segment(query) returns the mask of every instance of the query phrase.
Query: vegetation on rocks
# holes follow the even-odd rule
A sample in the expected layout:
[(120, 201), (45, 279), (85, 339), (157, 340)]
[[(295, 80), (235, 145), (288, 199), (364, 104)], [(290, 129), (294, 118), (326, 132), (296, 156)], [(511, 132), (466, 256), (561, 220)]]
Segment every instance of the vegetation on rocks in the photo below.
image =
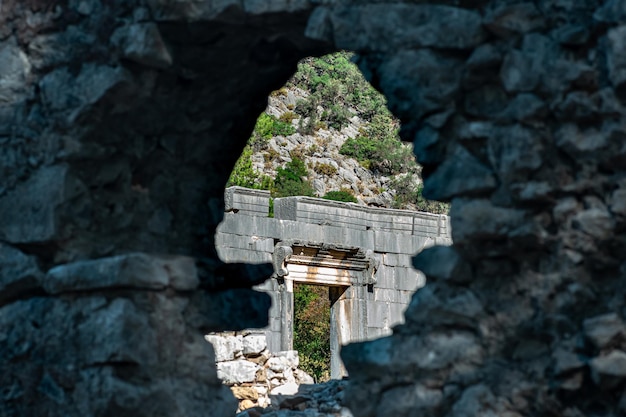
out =
[(421, 169), (414, 159), (411, 146), (400, 141), (398, 135), (399, 123), (385, 106), (385, 98), (370, 85), (351, 61), (350, 53), (340, 52), (318, 58), (309, 58), (301, 61), (297, 72), (285, 87), (271, 94), (267, 111), (260, 115), (249, 141), (231, 175), (228, 184), (270, 190), (273, 197), (284, 197), (296, 195), (314, 196), (369, 205), (445, 213), (449, 210), (447, 204), (427, 201), (422, 196)]

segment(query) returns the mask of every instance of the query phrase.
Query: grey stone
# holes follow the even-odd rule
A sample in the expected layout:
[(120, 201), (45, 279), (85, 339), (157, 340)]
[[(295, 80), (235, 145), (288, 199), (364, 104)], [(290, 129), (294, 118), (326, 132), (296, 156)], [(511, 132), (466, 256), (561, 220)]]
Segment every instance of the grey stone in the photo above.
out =
[(131, 25), (121, 27), (115, 31), (111, 37), (111, 41), (120, 48), (123, 57), (130, 60), (146, 66), (158, 68), (166, 68), (172, 65), (172, 58), (155, 23), (136, 23)]
[(460, 146), (456, 148), (453, 155), (446, 160), (433, 174), (425, 179), (423, 193), (426, 198), (437, 200), (448, 200), (454, 197), (466, 195), (475, 195), (488, 192), (494, 189), (496, 184), (495, 179), (491, 170), (477, 159), (464, 148)]
[(495, 206), (487, 200), (478, 200), (455, 200), (452, 205), (451, 213), (452, 227), (452, 237), (455, 243), (467, 242), (471, 240), (491, 239), (505, 237), (524, 224), (524, 212), (520, 210), (511, 209)]
[[(131, 363), (146, 366), (155, 366), (158, 361), (157, 353), (154, 348), (156, 344), (156, 333), (149, 324), (147, 315), (142, 312), (131, 302), (120, 297), (107, 306), (92, 312), (78, 328), (80, 334), (79, 345), (79, 350), (84, 357), (84, 364), (93, 365), (100, 363)], [(139, 332), (138, 329), (144, 329), (144, 332)]]
[[(361, 6), (340, 8), (331, 15), (334, 39), (339, 48), (358, 50), (366, 48), (379, 51), (385, 51), (403, 48), (431, 47), (457, 49), (469, 49), (479, 44), (484, 39), (485, 34), (482, 28), (480, 15), (474, 11), (442, 5), (419, 4), (415, 5), (403, 4), (386, 5), (382, 4), (371, 4)], [(360, 31), (358, 27), (367, 27), (368, 31)], [(389, 29), (401, 27), (405, 30), (399, 31)]]
[(610, 208), (611, 212), (626, 217), (626, 189), (621, 188), (614, 191), (611, 197), (611, 203)]
[(500, 36), (507, 37), (512, 35), (530, 32), (542, 28), (545, 23), (543, 16), (537, 8), (534, 3), (526, 2), (514, 4), (504, 4), (496, 7), (488, 12), (485, 18), (484, 25), (494, 33)]
[(591, 375), (594, 382), (604, 388), (610, 388), (618, 384), (626, 378), (626, 353), (619, 350), (614, 350), (604, 356), (600, 356), (595, 358), (590, 361)]
[(623, 25), (609, 30), (607, 36), (608, 45), (607, 46), (607, 65), (609, 72), (609, 77), (612, 83), (615, 88), (621, 88), (626, 82), (626, 51), (626, 25)]
[(55, 294), (80, 290), (93, 290), (107, 288), (163, 289), (168, 286), (181, 290), (188, 290), (195, 289), (199, 283), (194, 262), (192, 258), (170, 256), (161, 258), (143, 254), (130, 254), (97, 260), (76, 262), (71, 264), (58, 266), (49, 270), (42, 285), (49, 294)]
[(573, 219), (573, 223), (585, 233), (590, 235), (595, 238), (600, 239), (609, 239), (614, 233), (615, 222), (611, 215), (606, 208), (591, 208), (589, 209), (578, 212)]
[(424, 250), (413, 258), (413, 266), (424, 273), (428, 279), (438, 280), (446, 280), (458, 283), (466, 283), (472, 281), (472, 273), (468, 263), (460, 257), (456, 250), (451, 246), (434, 246)]
[(60, 229), (59, 209), (62, 204), (74, 195), (69, 186), (67, 174), (69, 168), (65, 165), (55, 165), (37, 170), (29, 179), (19, 184), (16, 188), (6, 195), (0, 198), (0, 236), (3, 240), (14, 243), (44, 242), (59, 237)]
[(562, 349), (557, 349), (552, 355), (554, 362), (554, 372), (556, 376), (567, 374), (580, 369), (584, 367), (585, 363), (580, 359), (579, 355)]
[(500, 77), (505, 90), (510, 93), (515, 92), (528, 92), (534, 90), (539, 84), (541, 74), (536, 70), (534, 57), (517, 50), (513, 50), (505, 56), (500, 72)]
[(617, 23), (623, 22), (626, 17), (626, 5), (619, 0), (608, 0), (599, 8), (595, 12), (593, 16), (596, 20), (604, 22)]
[(391, 98), (403, 91), (412, 91), (409, 101), (400, 108), (391, 107), (401, 118), (411, 114), (419, 120), (425, 115), (429, 115), (435, 112), (447, 109), (451, 104), (460, 87), (460, 82), (462, 70), (462, 62), (438, 52), (426, 49), (418, 50), (403, 50), (391, 56), (389, 60), (385, 60), (380, 67), (380, 86), (383, 92)]
[(41, 288), (41, 282), (43, 274), (38, 265), (35, 257), (29, 256), (6, 244), (0, 243), (0, 304), (24, 294), (29, 294), (36, 290)]
[(26, 93), (27, 83), (27, 79), (31, 70), (31, 65), (26, 54), (19, 48), (14, 38), (11, 38), (4, 42), (0, 43), (0, 105), (12, 103), (19, 100)]
[(614, 313), (610, 313), (603, 315), (589, 318), (583, 321), (583, 326), (584, 334), (594, 345), (597, 349), (604, 349), (610, 344), (618, 339), (626, 336), (626, 328), (620, 317)]
[[(72, 75), (65, 66), (46, 75), (40, 82), (40, 86), (46, 104), (52, 111), (64, 111), (68, 113), (67, 120), (70, 124), (89, 111), (97, 103), (109, 96), (115, 95), (132, 90), (134, 86), (130, 73), (121, 67), (114, 67), (89, 63), (83, 66), (81, 72), (76, 76)], [(116, 108), (111, 110), (115, 112)]]
[(496, 129), (494, 133), (489, 139), (487, 143), (488, 147), (488, 153), (491, 164), (495, 169), (499, 179), (506, 183), (517, 181), (523, 181), (527, 179), (529, 174), (540, 168), (543, 162), (544, 148), (544, 139), (541, 132), (517, 125), (509, 126)]

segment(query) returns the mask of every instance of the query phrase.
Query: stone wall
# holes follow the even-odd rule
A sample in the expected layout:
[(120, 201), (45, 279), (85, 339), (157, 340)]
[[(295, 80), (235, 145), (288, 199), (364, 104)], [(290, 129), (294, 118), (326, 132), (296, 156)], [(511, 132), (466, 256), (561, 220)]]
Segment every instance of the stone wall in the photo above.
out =
[[(217, 258), (213, 243), (214, 230), (222, 218), (223, 185), (271, 91), (285, 82), (300, 58), (341, 48), (355, 50), (363, 73), (386, 95), (390, 109), (401, 118), (403, 139), (414, 142), (417, 157), (424, 166), (425, 196), (452, 202), (453, 246), (427, 248), (412, 262), (426, 274), (428, 284), (411, 299), (404, 324), (386, 338), (348, 345), (341, 353), (351, 375), (347, 402), (359, 416), (586, 415), (618, 416), (624, 412), (624, 291), (626, 210), (625, 53), (626, 11), (622, 0), (557, 0), (309, 1), (85, 0), (4, 0), (0, 5), (0, 356), (1, 414), (10, 416), (197, 415), (229, 415), (237, 404), (216, 378), (211, 350), (202, 332), (265, 326), (269, 299), (252, 288), (272, 272), (248, 265), (223, 265)], [(158, 254), (194, 259), (198, 280), (182, 279)]]
[[(369, 263), (363, 270), (360, 263), (353, 264), (343, 263), (339, 270), (344, 271), (352, 268), (355, 282), (345, 281), (337, 274), (332, 263), (324, 271), (322, 257), (318, 256), (311, 260), (315, 265), (315, 278), (303, 278), (299, 281), (330, 286), (344, 286), (348, 290), (341, 296), (354, 301), (354, 314), (346, 319), (350, 321), (339, 326), (346, 329), (343, 339), (331, 325), (331, 339), (341, 339), (341, 344), (362, 340), (368, 340), (391, 334), (393, 326), (404, 322), (403, 312), (409, 304), (414, 291), (425, 283), (423, 275), (412, 268), (411, 257), (429, 246), (451, 244), (448, 217), (444, 215), (369, 207), (308, 197), (295, 197), (281, 198), (273, 200), (274, 216), (269, 218), (270, 192), (230, 186), (225, 192), (226, 214), (216, 233), (215, 244), (220, 258), (226, 262), (273, 262), (275, 270), (272, 279), (255, 287), (271, 295), (272, 301), (266, 333), (271, 352), (292, 349), (292, 328), (293, 300), (284, 296), (292, 290), (280, 283), (285, 280), (298, 280), (296, 266), (283, 259), (278, 260), (277, 248), (284, 246), (291, 248), (295, 256), (297, 247), (319, 248), (324, 247), (343, 248), (342, 257), (350, 250), (360, 252), (364, 261)], [(333, 376), (340, 377), (336, 369)]]
[(297, 351), (270, 352), (267, 348), (265, 333), (239, 332), (237, 333), (223, 333), (206, 335), (205, 339), (214, 347), (217, 367), (217, 376), (228, 386), (239, 401), (238, 411), (249, 409), (254, 407), (267, 408), (272, 404), (272, 397), (296, 393), (300, 384), (313, 384), (313, 378), (298, 368), (299, 360)]

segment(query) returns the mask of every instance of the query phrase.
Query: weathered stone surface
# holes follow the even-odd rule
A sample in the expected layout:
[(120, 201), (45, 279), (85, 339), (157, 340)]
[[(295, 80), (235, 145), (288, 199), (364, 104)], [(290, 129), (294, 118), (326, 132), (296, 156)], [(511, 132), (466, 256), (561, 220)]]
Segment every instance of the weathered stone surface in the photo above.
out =
[(67, 181), (67, 173), (68, 167), (64, 165), (57, 165), (41, 169), (33, 176), (3, 197), (0, 197), (0, 236), (3, 240), (13, 243), (43, 242), (59, 237), (60, 228), (59, 207), (66, 201), (73, 196), (74, 191)]
[[(360, 7), (344, 7), (333, 14), (330, 20), (335, 43), (342, 48), (357, 50), (387, 51), (396, 48), (436, 47), (441, 48), (468, 49), (478, 45), (485, 37), (481, 24), (480, 14), (469, 10), (442, 5), (428, 4), (419, 4), (413, 5), (400, 3), (392, 5), (376, 4), (364, 5)], [(368, 28), (367, 33), (360, 32), (359, 27)], [(403, 27), (402, 31), (392, 30)]]
[(244, 337), (242, 343), (243, 343), (242, 347), (244, 355), (255, 354), (260, 354), (267, 346), (265, 335), (255, 334), (251, 334)]
[(172, 257), (161, 258), (143, 254), (131, 254), (97, 260), (80, 262), (58, 266), (50, 270), (43, 281), (43, 288), (51, 294), (57, 294), (65, 292), (91, 290), (106, 288), (162, 289), (168, 286), (180, 290), (191, 290), (196, 288), (199, 282), (193, 259), (185, 257)]
[(608, 42), (607, 59), (607, 64), (609, 71), (609, 76), (612, 83), (615, 88), (621, 88), (626, 82), (626, 53), (624, 52), (626, 49), (626, 41), (624, 40), (626, 35), (626, 25), (609, 30), (607, 37)]
[(626, 377), (626, 352), (615, 350), (604, 356), (600, 356), (595, 358), (590, 361), (591, 374), (594, 382), (606, 388), (609, 388), (618, 384)]
[(521, 2), (516, 4), (503, 4), (495, 6), (492, 10), (487, 13), (484, 23), (489, 30), (502, 37), (507, 37), (512, 35), (534, 31), (544, 26), (545, 22), (544, 18), (533, 2)]
[(472, 155), (463, 147), (458, 147), (454, 153), (424, 182), (424, 196), (431, 199), (447, 201), (454, 197), (458, 197), (466, 195), (479, 195), (493, 190), (496, 185), (495, 179), (491, 170)]
[(626, 336), (626, 327), (620, 317), (615, 312), (586, 319), (583, 323), (583, 328), (585, 336), (599, 349), (603, 349), (618, 338), (622, 338)]
[[(44, 271), (60, 264), (140, 252), (182, 254), (201, 258), (202, 291), (150, 290), (100, 290), (42, 297), (27, 291), (5, 300), (0, 317), (0, 358), (1, 415), (171, 415), (232, 414), (235, 400), (217, 381), (209, 347), (195, 328), (265, 326), (269, 298), (252, 296), (252, 280), (235, 270), (219, 275), (214, 268), (213, 233), (220, 215), (205, 206), (218, 207), (228, 174), (269, 94), (287, 79), (299, 59), (347, 45), (314, 43), (303, 36), (310, 9), (321, 6), (308, 30), (331, 42), (344, 36), (357, 48), (359, 66), (386, 95), (390, 108), (402, 119), (404, 137), (411, 140), (428, 125), (424, 149), (431, 151), (423, 174), (427, 182), (460, 144), (491, 169), (497, 186), (481, 195), (454, 199), (452, 217), (456, 251), (472, 265), (473, 281), (464, 284), (486, 309), (469, 332), (467, 319), (451, 315), (439, 323), (414, 311), (417, 319), (397, 328), (393, 337), (344, 347), (351, 374), (345, 401), (362, 417), (384, 413), (379, 404), (398, 404), (394, 414), (439, 416), (504, 415), (623, 415), (623, 346), (618, 337), (601, 350), (591, 342), (564, 349), (562, 341), (585, 340), (584, 321), (600, 314), (624, 315), (624, 222), (620, 201), (626, 155), (623, 126), (623, 1), (540, 1), (458, 0), (452, 6), (390, 3), (251, 1), (212, 2), (153, 0), (142, 6), (137, 2), (68, 1), (51, 4), (5, 0), (0, 9), (0, 92), (0, 240), (35, 259)], [(173, 65), (157, 69), (122, 58), (110, 39), (115, 30), (126, 25), (156, 23)], [(591, 359), (592, 379), (563, 359), (559, 369), (572, 369), (555, 376), (553, 356), (560, 349)], [(403, 18), (397, 10), (454, 10), (445, 32), (433, 26), (434, 19)], [(496, 127), (527, 129), (536, 142), (493, 144)], [(460, 285), (440, 279), (425, 300), (433, 303)], [(519, 198), (527, 181), (546, 185), (530, 199)], [(473, 27), (498, 34), (449, 39)], [(351, 26), (336, 25), (353, 11), (363, 19)], [(493, 111), (478, 100), (483, 92), (494, 99)], [(81, 339), (80, 327), (87, 339), (109, 344), (96, 348)], [(405, 33), (418, 37), (407, 50)], [(90, 326), (114, 339), (100, 340)], [(488, 42), (493, 50), (471, 51)], [(147, 334), (140, 340), (128, 333)], [(369, 7), (378, 14), (364, 16)]]
[(0, 105), (5, 104), (10, 104), (24, 98), (27, 88), (27, 79), (30, 74), (31, 69), (31, 65), (26, 54), (19, 48), (15, 39), (11, 38), (0, 44)]
[(0, 243), (0, 305), (4, 304), (6, 300), (10, 300), (24, 294), (28, 294), (40, 289), (43, 274), (38, 265), (35, 257), (26, 255), (18, 250), (6, 244)]
[(255, 380), (256, 373), (259, 368), (259, 366), (244, 360), (236, 360), (238, 361), (220, 362), (217, 365), (217, 374), (219, 378), (227, 384), (238, 384), (247, 382), (251, 382)]
[(413, 258), (413, 266), (424, 273), (428, 279), (441, 280), (447, 280), (454, 282), (462, 283), (471, 281), (472, 275), (469, 265), (465, 260), (461, 258), (454, 248), (450, 246), (434, 246), (424, 250)]
[(205, 335), (205, 340), (212, 344), (215, 352), (215, 360), (218, 362), (232, 360), (241, 355), (243, 350), (243, 340), (242, 336)]
[(157, 26), (153, 23), (137, 23), (117, 29), (111, 37), (112, 42), (120, 48), (123, 57), (140, 64), (152, 67), (160, 68), (169, 67), (172, 63), (172, 58), (161, 36)]

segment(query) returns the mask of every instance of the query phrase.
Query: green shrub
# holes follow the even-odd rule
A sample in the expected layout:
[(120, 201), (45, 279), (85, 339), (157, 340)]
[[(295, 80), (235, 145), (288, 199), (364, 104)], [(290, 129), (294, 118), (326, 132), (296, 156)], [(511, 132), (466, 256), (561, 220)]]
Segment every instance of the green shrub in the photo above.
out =
[(422, 211), (439, 214), (448, 214), (449, 210), (449, 204), (441, 202), (428, 200), (422, 196), (423, 185), (417, 181), (414, 174), (407, 174), (409, 175), (399, 176), (392, 180), (390, 186), (397, 191), (394, 200), (393, 208), (404, 209), (411, 203), (416, 206), (417, 210)]
[(276, 177), (272, 191), (272, 196), (276, 198), (280, 197), (297, 196), (314, 196), (314, 190), (309, 181), (302, 179), (308, 175), (306, 166), (302, 160), (294, 157), (290, 162), (286, 164), (285, 168), (278, 168)]
[(358, 201), (351, 191), (346, 189), (343, 189), (339, 191), (331, 191), (325, 194), (322, 198), (329, 200), (344, 202), (348, 202), (357, 203)]
[(325, 163), (316, 163), (316, 164), (313, 168), (313, 169), (316, 173), (320, 175), (331, 176), (336, 174), (337, 172), (337, 168), (336, 168), (332, 165)]
[(291, 125), (291, 123), (293, 120), (298, 118), (298, 115), (293, 112), (289, 111), (282, 114), (281, 115), (278, 119), (281, 122), (286, 123)]
[(273, 116), (266, 113), (262, 113), (257, 120), (253, 134), (266, 141), (275, 136), (287, 136), (296, 132), (295, 128), (289, 123), (280, 120)]

